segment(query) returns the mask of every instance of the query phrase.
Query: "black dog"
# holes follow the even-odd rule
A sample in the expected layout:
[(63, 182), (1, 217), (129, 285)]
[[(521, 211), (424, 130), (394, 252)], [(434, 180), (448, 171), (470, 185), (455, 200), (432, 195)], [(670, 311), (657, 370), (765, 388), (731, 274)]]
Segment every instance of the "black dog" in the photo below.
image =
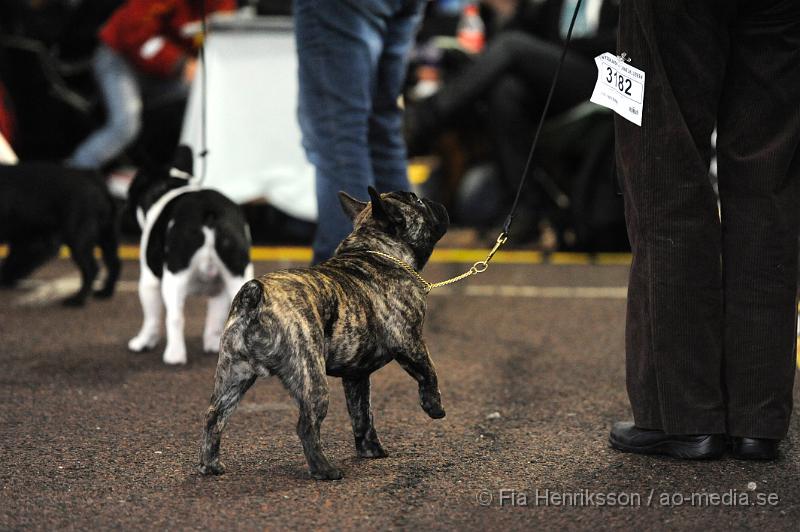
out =
[(397, 261), (416, 271), (421, 270), (450, 223), (444, 206), (402, 191), (380, 195), (370, 187), (371, 203), (362, 203), (340, 192), (343, 209), (354, 221), (354, 231), (340, 244), (333, 258), (314, 267), (267, 274), (244, 285), (235, 298), (222, 337), (213, 393), (207, 414), (199, 468), (202, 474), (221, 474), (224, 469), (218, 458), (221, 432), (240, 399), (258, 376), (277, 375), (299, 406), (300, 414), (297, 429), (312, 476), (317, 479), (334, 480), (343, 476), (324, 456), (320, 440), (320, 426), (327, 413), (329, 394), (326, 374), (342, 378), (359, 456), (377, 458), (387, 456), (374, 429), (370, 404), (370, 374), (395, 359), (418, 383), (422, 409), (432, 418), (444, 417), (435, 369), (422, 338), (427, 292), (421, 281)]
[(162, 360), (168, 364), (186, 364), (187, 358), (184, 336), (184, 303), (189, 294), (203, 294), (209, 296), (203, 341), (205, 351), (217, 353), (220, 339), (231, 301), (243, 283), (253, 277), (253, 267), (249, 258), (250, 236), (246, 221), (238, 205), (219, 192), (191, 185), (192, 157), (190, 148), (181, 146), (173, 166), (145, 167), (138, 172), (128, 191), (128, 208), (136, 212), (143, 231), (140, 249), (141, 274), (139, 284), (139, 292), (144, 318), (140, 332), (127, 343), (130, 350), (140, 352), (154, 348), (161, 336), (162, 308), (166, 307), (167, 342)]
[(83, 305), (91, 291), (98, 269), (94, 256), (94, 247), (99, 245), (107, 271), (107, 277), (102, 288), (95, 293), (95, 297), (111, 297), (122, 266), (118, 256), (117, 219), (115, 206), (100, 175), (93, 171), (67, 168), (53, 163), (21, 163), (17, 165), (0, 165), (0, 241), (8, 241), (9, 253), (0, 270), (0, 283), (5, 286), (12, 286), (57, 253), (61, 243), (66, 244), (81, 274), (82, 282), (80, 290), (63, 302), (73, 307)]

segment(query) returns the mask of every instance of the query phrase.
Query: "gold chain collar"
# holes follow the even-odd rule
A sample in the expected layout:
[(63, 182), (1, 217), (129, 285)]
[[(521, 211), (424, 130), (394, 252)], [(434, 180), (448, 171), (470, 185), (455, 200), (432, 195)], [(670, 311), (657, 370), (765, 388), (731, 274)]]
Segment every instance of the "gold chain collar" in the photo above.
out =
[(409, 264), (404, 261), (393, 256), (379, 251), (369, 250), (367, 252), (387, 259), (395, 263), (414, 277), (423, 287), (425, 294), (428, 294), (432, 289), (448, 285), (477, 274), (482, 273), (488, 269), (489, 263), (495, 254), (499, 249), (507, 240), (507, 235), (504, 233), (500, 233), (494, 246), (487, 256), (485, 260), (474, 263), (469, 270), (455, 277), (436, 283), (431, 283), (425, 280), (420, 273)]

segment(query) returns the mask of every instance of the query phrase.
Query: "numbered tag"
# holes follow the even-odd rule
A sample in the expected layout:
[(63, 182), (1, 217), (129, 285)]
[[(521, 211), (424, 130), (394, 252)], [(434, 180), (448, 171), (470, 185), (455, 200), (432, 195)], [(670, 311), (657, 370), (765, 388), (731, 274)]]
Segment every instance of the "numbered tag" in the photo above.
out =
[(645, 81), (645, 75), (643, 71), (629, 65), (616, 56), (610, 53), (605, 53), (594, 58), (598, 69), (598, 78), (590, 101), (608, 108), (630, 121), (641, 126)]

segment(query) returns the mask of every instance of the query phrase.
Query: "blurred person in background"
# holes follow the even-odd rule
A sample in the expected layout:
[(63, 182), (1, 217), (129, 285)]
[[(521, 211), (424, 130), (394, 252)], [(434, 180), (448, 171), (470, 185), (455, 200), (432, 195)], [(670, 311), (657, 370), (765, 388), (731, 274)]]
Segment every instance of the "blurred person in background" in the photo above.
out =
[[(508, 203), (513, 198), (523, 172), (534, 133), (549, 91), (577, 0), (482, 0), (482, 15), (486, 23), (487, 45), (461, 73), (446, 81), (434, 95), (409, 103), (406, 115), (405, 132), (411, 155), (427, 153), (437, 134), (451, 126), (464, 114), (475, 113), (476, 104), (486, 106), (484, 126), (494, 149)], [(570, 44), (549, 111), (549, 116), (554, 116), (590, 99), (597, 73), (593, 57), (615, 49), (619, 0), (583, 0), (575, 25)], [(533, 179), (529, 179), (521, 199), (522, 205), (515, 224), (516, 239), (524, 237), (536, 238), (543, 200), (541, 191)]]
[(342, 211), (337, 193), (343, 191), (358, 199), (367, 199), (367, 185), (375, 186), (380, 192), (409, 189), (406, 150), (402, 134), (402, 112), (397, 103), (405, 80), (408, 55), (421, 18), (425, 0), (295, 0), (293, 9), (299, 69), (299, 102), (298, 117), (308, 160), (315, 166), (318, 209), (318, 225), (313, 244), (313, 264), (330, 258), (340, 242), (352, 229), (352, 223)]
[(99, 32), (100, 43), (93, 57), (93, 69), (102, 94), (106, 109), (106, 122), (79, 145), (67, 162), (76, 167), (101, 168), (122, 153), (136, 138), (142, 128), (142, 111), (145, 105), (153, 105), (186, 98), (197, 67), (197, 53), (203, 39), (201, 23), (201, 15), (221, 11), (234, 11), (237, 7), (236, 0), (128, 0), (115, 11)]
[(62, 160), (71, 154), (75, 147), (97, 124), (93, 103), (97, 89), (91, 71), (90, 58), (97, 46), (97, 30), (120, 4), (122, 0), (0, 0), (0, 78), (6, 87), (10, 104), (16, 116), (16, 130), (13, 141), (15, 149), (23, 159)]

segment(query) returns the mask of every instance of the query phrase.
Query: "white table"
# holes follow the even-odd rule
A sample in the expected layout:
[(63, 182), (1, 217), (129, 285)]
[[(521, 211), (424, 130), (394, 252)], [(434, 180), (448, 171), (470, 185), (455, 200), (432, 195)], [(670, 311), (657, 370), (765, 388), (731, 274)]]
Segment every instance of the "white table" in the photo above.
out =
[[(208, 154), (204, 185), (221, 191), (240, 204), (263, 199), (287, 214), (306, 221), (315, 221), (317, 216), (313, 167), (306, 161), (296, 116), (297, 100), (297, 66), (291, 18), (271, 17), (211, 22), (206, 45), (207, 83), (207, 107), (206, 113)], [(180, 141), (193, 147), (195, 154), (195, 174), (201, 173), (202, 163), (198, 157), (201, 148), (201, 73), (199, 69), (190, 95)]]

